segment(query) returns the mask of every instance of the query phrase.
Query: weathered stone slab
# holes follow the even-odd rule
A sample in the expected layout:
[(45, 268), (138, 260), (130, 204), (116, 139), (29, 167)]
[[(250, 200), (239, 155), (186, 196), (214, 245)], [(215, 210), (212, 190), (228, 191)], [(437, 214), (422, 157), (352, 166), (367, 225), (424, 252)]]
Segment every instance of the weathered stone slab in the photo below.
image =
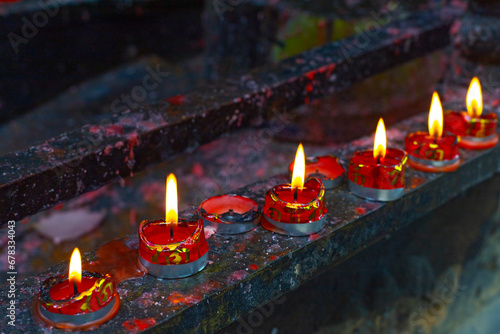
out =
[(415, 14), (375, 31), (370, 39), (361, 41), (358, 35), (304, 53), (275, 64), (262, 67), (243, 76), (238, 80), (227, 80), (173, 99), (170, 105), (163, 103), (132, 111), (128, 110), (113, 116), (110, 123), (88, 125), (78, 130), (62, 134), (30, 149), (0, 157), (0, 216), (2, 225), (10, 219), (19, 219), (96, 188), (119, 175), (123, 176), (142, 169), (151, 164), (166, 160), (184, 151), (210, 141), (225, 133), (248, 125), (257, 118), (270, 117), (276, 108), (286, 111), (324, 95), (339, 91), (370, 76), (443, 47), (449, 44), (449, 28), (455, 15), (450, 11), (424, 12)]
[[(500, 146), (486, 151), (461, 151), (463, 161), (458, 170), (452, 173), (430, 174), (407, 169), (405, 196), (396, 201), (386, 204), (371, 202), (358, 198), (348, 192), (345, 185), (327, 192), (326, 199), (328, 214), (326, 227), (320, 233), (307, 237), (288, 237), (272, 233), (260, 227), (246, 234), (231, 236), (211, 235), (208, 240), (211, 249), (208, 268), (195, 276), (181, 280), (165, 281), (148, 276), (124, 282), (118, 287), (122, 298), (122, 304), (118, 315), (96, 331), (96, 333), (127, 332), (130, 324), (138, 323), (148, 328), (143, 331), (149, 333), (170, 331), (178, 333), (215, 332), (241, 316), (299, 286), (306, 280), (337, 264), (383, 238), (389, 233), (421, 217), (475, 185), (490, 178), (500, 171)], [(18, 320), (16, 330), (21, 333), (44, 331), (34, 323), (29, 312), (29, 306), (42, 281), (49, 276), (66, 271), (67, 264), (61, 264), (40, 275), (18, 283)], [(391, 147), (402, 147), (406, 133), (426, 128), (427, 114), (423, 114), (402, 122), (388, 131), (388, 142)], [(241, 189), (238, 193), (249, 196), (262, 203), (267, 189), (275, 184), (288, 182), (288, 176), (282, 175)], [(365, 137), (351, 143), (339, 152), (334, 152), (346, 162), (354, 150), (372, 146), (372, 137)], [(137, 246), (137, 235), (131, 235), (126, 242), (132, 248)], [(194, 215), (194, 208), (184, 212), (184, 216)], [(7, 295), (4, 287), (0, 292), (3, 299)], [(85, 258), (94, 259), (92, 253)], [(6, 331), (4, 322), (1, 329)]]

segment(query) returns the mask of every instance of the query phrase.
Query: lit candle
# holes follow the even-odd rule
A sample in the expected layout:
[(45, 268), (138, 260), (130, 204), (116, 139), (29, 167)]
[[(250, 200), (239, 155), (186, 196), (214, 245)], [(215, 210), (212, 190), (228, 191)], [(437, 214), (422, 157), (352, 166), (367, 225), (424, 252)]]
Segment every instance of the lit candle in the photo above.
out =
[[(320, 179), (323, 183), (325, 189), (332, 189), (338, 186), (342, 183), (345, 170), (339, 162), (338, 158), (332, 155), (327, 156), (322, 156), (310, 158), (306, 158), (305, 163), (305, 178), (316, 177)], [(292, 176), (294, 167), (294, 161), (289, 166), (289, 171)]]
[(146, 220), (142, 221), (139, 227), (139, 262), (151, 275), (163, 278), (178, 278), (190, 276), (200, 271), (206, 266), (208, 259), (208, 245), (205, 238), (203, 220), (193, 221), (188, 221), (178, 218), (177, 199), (177, 185), (175, 176), (171, 174), (167, 177), (166, 188), (166, 206), (165, 219), (152, 221)]
[(499, 139), (496, 131), (497, 123), (497, 115), (493, 112), (486, 114), (483, 113), (483, 103), (481, 86), (479, 79), (476, 77), (471, 80), (466, 99), (467, 112), (463, 111), (456, 111), (448, 110), (445, 114), (444, 120), (445, 131), (461, 137), (460, 147), (468, 149), (485, 149), (493, 147), (497, 144)]
[(324, 202), (325, 189), (321, 180), (316, 177), (311, 177), (305, 183), (305, 157), (302, 145), (300, 143), (295, 158), (291, 184), (286, 184), (275, 186), (266, 193), (265, 201), (261, 223), (265, 228), (278, 233), (293, 236), (303, 236), (318, 232), (323, 228), (327, 210)]
[(247, 232), (253, 229), (258, 225), (262, 209), (257, 202), (247, 197), (231, 194), (210, 197), (204, 201), (199, 205), (198, 212), (203, 219), (205, 225), (213, 227), (217, 233), (226, 234), (237, 234)]
[(404, 179), (407, 156), (405, 152), (397, 149), (387, 148), (386, 135), (384, 121), (380, 119), (377, 126), (375, 137), (373, 150), (365, 151), (356, 151), (350, 161), (348, 172), (348, 182), (349, 190), (354, 194), (360, 197), (376, 201), (392, 201), (402, 196), (404, 192), (405, 179)]
[(407, 136), (405, 141), (406, 147), (409, 157), (409, 164), (416, 169), (428, 172), (448, 172), (456, 170), (460, 164), (459, 153), (459, 147), (460, 137), (453, 135), (443, 135), (443, 110), (438, 94), (434, 92), (429, 113), (428, 124), (429, 132), (418, 132), (412, 133)]
[(113, 317), (118, 311), (120, 304), (120, 299), (116, 291), (115, 284), (109, 274), (102, 275), (94, 272), (82, 271), (81, 258), (78, 248), (75, 248), (72, 254), (68, 274), (55, 277), (51, 277), (43, 282), (36, 303), (34, 310), (35, 316), (51, 326), (66, 330), (92, 330), (97, 328), (101, 324)]

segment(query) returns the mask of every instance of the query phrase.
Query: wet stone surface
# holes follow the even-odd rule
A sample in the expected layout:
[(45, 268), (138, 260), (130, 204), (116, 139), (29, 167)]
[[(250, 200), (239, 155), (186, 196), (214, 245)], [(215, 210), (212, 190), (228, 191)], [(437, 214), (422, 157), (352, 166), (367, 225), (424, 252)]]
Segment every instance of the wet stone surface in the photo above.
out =
[(127, 176), (143, 169), (149, 165), (170, 159), (176, 155), (211, 141), (225, 133), (249, 126), (258, 118), (271, 118), (274, 111), (279, 107), (280, 113), (323, 96), (346, 88), (354, 83), (415, 58), (442, 48), (449, 44), (449, 28), (456, 13), (444, 10), (437, 12), (427, 11), (410, 15), (402, 21), (396, 21), (384, 27), (361, 49), (355, 36), (311, 50), (276, 64), (265, 66), (250, 72), (238, 79), (226, 80), (189, 93), (173, 101), (161, 103), (132, 111), (128, 110), (113, 116), (110, 124), (85, 126), (78, 130), (68, 132), (25, 150), (0, 157), (0, 193), (1, 225), (10, 219), (20, 219), (97, 188), (117, 176)]
[[(259, 226), (249, 233), (233, 236), (222, 236), (206, 231), (210, 248), (209, 265), (200, 273), (187, 279), (166, 281), (147, 276), (122, 282), (118, 287), (122, 304), (117, 316), (94, 332), (100, 333), (117, 332), (163, 332), (167, 330), (184, 333), (217, 331), (236, 319), (268, 301), (296, 288), (305, 281), (382, 239), (389, 233), (421, 217), (471, 187), (493, 176), (499, 170), (500, 152), (499, 147), (486, 151), (461, 151), (463, 161), (461, 166), (455, 173), (441, 174), (428, 174), (407, 169), (405, 196), (396, 202), (385, 204), (370, 202), (356, 197), (348, 192), (345, 185), (325, 193), (328, 211), (326, 227), (321, 231), (309, 237), (288, 237), (272, 233)], [(65, 263), (51, 268), (43, 273), (18, 282), (18, 314), (16, 331), (20, 333), (43, 332), (43, 328), (35, 324), (29, 312), (29, 306), (42, 281), (49, 276), (65, 272), (67, 267)], [(404, 138), (408, 132), (426, 129), (427, 114), (421, 114), (388, 129), (388, 146), (402, 148)], [(235, 192), (250, 197), (262, 204), (266, 190), (276, 184), (288, 182), (288, 176), (280, 175), (243, 188)], [(370, 148), (373, 141), (370, 135), (328, 152), (337, 154), (345, 164), (354, 150)], [(133, 248), (137, 246), (137, 236), (133, 234), (125, 239), (128, 246)], [(194, 207), (183, 212), (185, 218), (195, 214)], [(93, 252), (84, 255), (87, 260), (96, 260)], [(6, 292), (5, 287), (0, 291), (3, 305)], [(325, 153), (332, 148), (317, 149), (316, 153)], [(462, 91), (456, 90), (457, 97)], [(1, 329), (6, 331), (4, 322)]]

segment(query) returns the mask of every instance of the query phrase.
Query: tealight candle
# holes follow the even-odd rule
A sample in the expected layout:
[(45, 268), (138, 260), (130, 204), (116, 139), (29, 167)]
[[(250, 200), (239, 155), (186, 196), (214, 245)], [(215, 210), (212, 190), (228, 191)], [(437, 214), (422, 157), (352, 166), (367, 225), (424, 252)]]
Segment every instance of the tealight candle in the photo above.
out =
[(453, 135), (443, 135), (443, 109), (437, 92), (434, 92), (428, 119), (428, 124), (429, 132), (418, 132), (412, 133), (407, 136), (405, 141), (406, 145), (406, 150), (409, 156), (409, 164), (416, 169), (428, 172), (448, 172), (456, 170), (460, 164), (459, 153), (459, 147), (460, 137)]
[(191, 222), (178, 218), (177, 199), (177, 187), (175, 175), (171, 174), (167, 177), (166, 194), (166, 218), (163, 220), (157, 220), (153, 221), (145, 220), (140, 223), (139, 230), (139, 262), (151, 275), (162, 278), (178, 278), (190, 276), (200, 271), (206, 266), (208, 259), (208, 245), (205, 238), (203, 220), (201, 219)]
[(217, 233), (226, 234), (237, 234), (246, 232), (255, 228), (258, 224), (262, 209), (258, 203), (247, 197), (231, 194), (210, 197), (200, 204), (198, 211), (203, 220), (205, 225), (213, 227)]
[(476, 76), (471, 82), (466, 98), (467, 112), (463, 111), (457, 111), (449, 110), (445, 113), (444, 122), (446, 131), (461, 137), (460, 147), (468, 149), (485, 149), (493, 147), (498, 143), (499, 138), (496, 131), (497, 125), (497, 115), (493, 112), (487, 114), (483, 114), (483, 104), (481, 86), (478, 78)]
[(263, 227), (269, 230), (282, 234), (293, 236), (303, 236), (312, 234), (317, 232), (323, 228), (327, 210), (325, 206), (325, 189), (321, 180), (315, 177), (311, 177), (308, 181), (304, 183), (305, 169), (305, 158), (302, 144), (300, 144), (297, 151), (294, 164), (292, 180), (292, 184), (285, 184), (276, 186), (270, 189), (266, 194), (261, 222)]
[(112, 318), (118, 311), (120, 304), (120, 298), (116, 291), (115, 284), (110, 275), (84, 271), (82, 275), (81, 266), (81, 257), (78, 248), (75, 248), (71, 257), (69, 274), (49, 278), (43, 282), (33, 310), (35, 316), (39, 318), (51, 326), (65, 330), (92, 330), (97, 328), (101, 324)]
[[(316, 177), (320, 179), (324, 185), (325, 189), (332, 189), (338, 186), (342, 183), (345, 170), (339, 162), (338, 158), (332, 155), (328, 156), (323, 156), (311, 158), (306, 158), (305, 167), (305, 178)], [(290, 174), (293, 174), (294, 162), (289, 165), (289, 170)]]
[(387, 148), (385, 128), (384, 122), (381, 118), (378, 123), (375, 138), (373, 151), (356, 151), (350, 161), (348, 171), (348, 183), (349, 189), (353, 194), (366, 199), (385, 202), (395, 200), (404, 194), (405, 179), (404, 179), (407, 156), (405, 152), (397, 149)]

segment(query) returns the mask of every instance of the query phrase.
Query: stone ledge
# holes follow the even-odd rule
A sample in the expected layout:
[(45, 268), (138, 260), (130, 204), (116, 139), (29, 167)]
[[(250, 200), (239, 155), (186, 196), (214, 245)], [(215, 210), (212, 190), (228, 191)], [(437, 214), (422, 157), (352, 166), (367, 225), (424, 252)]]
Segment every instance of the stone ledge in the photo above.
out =
[[(248, 313), (271, 300), (299, 287), (304, 281), (336, 265), (382, 239), (389, 233), (421, 217), (475, 185), (490, 178), (499, 172), (500, 150), (499, 146), (487, 151), (461, 151), (463, 161), (457, 172), (444, 174), (428, 174), (408, 169), (405, 195), (397, 201), (385, 204), (366, 201), (356, 197), (348, 192), (345, 185), (327, 192), (326, 199), (328, 210), (327, 224), (322, 231), (309, 237), (288, 237), (272, 233), (260, 227), (249, 233), (233, 236), (211, 235), (208, 240), (210, 247), (210, 263), (204, 271), (192, 277), (180, 280), (164, 281), (149, 276), (124, 282), (118, 287), (123, 302), (117, 316), (98, 329), (95, 333), (128, 332), (124, 324), (135, 319), (138, 323), (145, 324), (144, 333), (162, 333), (166, 331), (181, 333), (210, 333), (221, 329), (239, 317)], [(66, 271), (67, 264), (61, 264), (40, 275), (18, 283), (18, 320), (16, 330), (21, 333), (45, 331), (35, 324), (29, 312), (29, 306), (42, 281), (51, 275)], [(427, 113), (406, 120), (388, 130), (388, 144), (393, 147), (402, 147), (405, 135), (409, 132), (425, 128)], [(249, 196), (263, 204), (265, 192), (271, 186), (288, 181), (288, 176), (283, 175), (240, 189), (237, 193)], [(335, 152), (345, 163), (355, 149), (371, 147), (372, 137), (365, 137), (353, 142), (340, 152)], [(132, 235), (126, 241), (131, 248), (137, 244), (137, 235)], [(194, 208), (183, 212), (185, 216), (195, 215)], [(95, 258), (92, 253), (86, 255), (87, 260)], [(1, 291), (2, 297), (7, 295), (5, 286)]]

